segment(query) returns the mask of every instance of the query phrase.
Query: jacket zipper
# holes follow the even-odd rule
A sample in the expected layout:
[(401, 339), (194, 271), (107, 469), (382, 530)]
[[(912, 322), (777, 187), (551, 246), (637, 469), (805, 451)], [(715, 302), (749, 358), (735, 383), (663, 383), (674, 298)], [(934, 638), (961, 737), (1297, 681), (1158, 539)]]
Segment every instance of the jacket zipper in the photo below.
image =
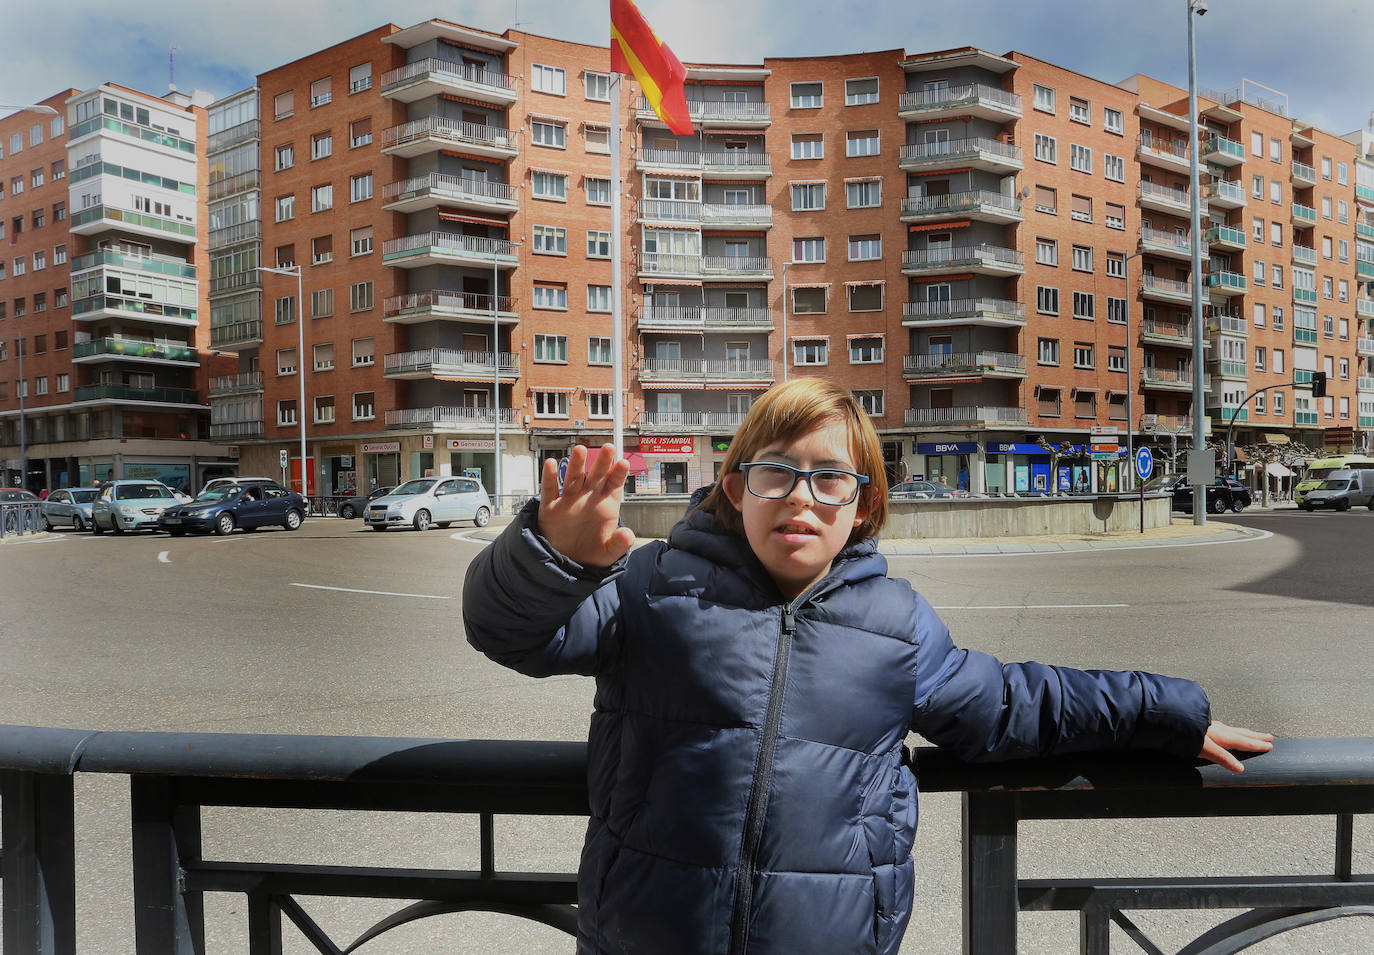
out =
[(742, 842), (732, 920), (730, 955), (746, 955), (749, 919), (752, 905), (753, 880), (762, 839), (763, 825), (776, 742), (779, 728), (792, 640), (795, 629), (795, 608), (806, 598), (805, 592), (791, 603), (783, 606), (765, 723), (761, 740), (759, 757), (753, 774)]

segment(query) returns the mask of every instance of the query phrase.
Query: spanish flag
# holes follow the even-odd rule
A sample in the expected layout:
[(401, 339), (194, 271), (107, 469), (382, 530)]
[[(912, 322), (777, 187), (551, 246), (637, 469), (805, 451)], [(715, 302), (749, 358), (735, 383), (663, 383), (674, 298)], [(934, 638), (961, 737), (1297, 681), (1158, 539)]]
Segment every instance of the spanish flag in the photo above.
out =
[(617, 73), (633, 75), (640, 84), (649, 103), (659, 118), (677, 135), (688, 135), (694, 132), (685, 97), (686, 70), (668, 47), (659, 40), (631, 0), (611, 0), (611, 69)]

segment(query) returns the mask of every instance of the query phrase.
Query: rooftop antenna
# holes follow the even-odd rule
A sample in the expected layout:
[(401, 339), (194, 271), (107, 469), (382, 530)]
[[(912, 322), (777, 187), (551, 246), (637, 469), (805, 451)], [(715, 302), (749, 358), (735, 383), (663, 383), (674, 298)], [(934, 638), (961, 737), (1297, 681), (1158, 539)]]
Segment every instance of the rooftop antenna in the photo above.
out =
[(1370, 130), (1374, 130), (1374, 110), (1371, 110), (1369, 117), (1369, 123), (1368, 123)]
[(178, 47), (172, 44), (169, 49), (169, 89), (175, 92), (176, 86), (174, 79), (174, 54)]

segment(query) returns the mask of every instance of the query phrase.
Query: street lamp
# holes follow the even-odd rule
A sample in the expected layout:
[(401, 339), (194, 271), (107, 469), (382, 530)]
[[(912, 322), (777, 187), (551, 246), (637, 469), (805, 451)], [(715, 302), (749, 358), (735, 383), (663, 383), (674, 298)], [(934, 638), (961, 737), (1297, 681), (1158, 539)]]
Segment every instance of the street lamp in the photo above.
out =
[(787, 282), (787, 271), (790, 266), (800, 264), (797, 260), (790, 260), (783, 263), (782, 282), (782, 348), (783, 382), (788, 381), (788, 353), (789, 343), (787, 333), (788, 289)]
[(18, 106), (7, 104), (0, 104), (0, 109), (13, 109), (22, 112), (26, 111), (46, 115), (57, 115), (59, 111), (52, 107), (44, 105), (28, 105)]
[(1126, 490), (1125, 483), (1134, 483), (1134, 462), (1133, 439), (1134, 418), (1133, 413), (1133, 393), (1135, 385), (1132, 375), (1132, 363), (1131, 358), (1133, 343), (1131, 332), (1131, 306), (1134, 295), (1129, 274), (1131, 260), (1139, 258), (1145, 253), (1143, 249), (1126, 257), (1124, 264), (1124, 275), (1126, 283), (1125, 310), (1125, 319), (1126, 341), (1125, 352), (1127, 383), (1126, 397), (1127, 401), (1127, 448), (1126, 467), (1122, 489)]
[(1201, 464), (1204, 452), (1203, 416), (1204, 412), (1203, 375), (1204, 368), (1202, 326), (1202, 265), (1199, 166), (1199, 140), (1194, 15), (1203, 16), (1208, 12), (1207, 0), (1187, 0), (1188, 71), (1189, 75), (1190, 191), (1192, 298), (1193, 322), (1192, 337), (1193, 413), (1192, 428), (1193, 448), (1189, 455), (1188, 471), (1193, 478), (1194, 524), (1200, 526), (1206, 525), (1205, 487)]
[[(492, 344), (493, 364), (493, 396), (494, 470), (493, 505), (494, 513), (501, 514), (500, 496), (501, 476), (500, 425), (499, 423), (500, 411), (499, 389), (500, 385), (498, 297), (499, 283), (499, 262), (497, 246), (493, 245), (493, 278), (491, 300), (491, 314), (493, 330)], [(506, 240), (512, 247), (524, 244), (518, 240)]]
[(6, 335), (2, 341), (7, 342), (13, 340), (16, 344), (19, 363), (18, 367), (19, 375), (17, 386), (19, 402), (20, 466), (20, 472), (19, 487), (27, 489), (27, 470), (25, 422), (25, 402), (26, 380), (24, 376), (23, 362), (24, 352), (24, 343), (22, 335)]
[(299, 398), (298, 413), (301, 469), (302, 497), (308, 497), (305, 414), (305, 361), (303, 335), (303, 324), (304, 314), (302, 284), (302, 267), (298, 264), (287, 267), (257, 267), (257, 271), (283, 275), (293, 275), (297, 278), (296, 321), (298, 328), (298, 347), (297, 370), (299, 382)]

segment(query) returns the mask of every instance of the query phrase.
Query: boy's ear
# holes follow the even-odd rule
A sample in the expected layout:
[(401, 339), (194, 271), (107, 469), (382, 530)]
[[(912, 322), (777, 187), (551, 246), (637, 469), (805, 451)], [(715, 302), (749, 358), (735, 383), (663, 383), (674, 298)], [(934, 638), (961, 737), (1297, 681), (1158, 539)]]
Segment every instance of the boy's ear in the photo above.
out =
[(742, 472), (733, 471), (721, 476), (721, 486), (727, 498), (736, 509), (742, 512), (743, 497), (745, 492)]

